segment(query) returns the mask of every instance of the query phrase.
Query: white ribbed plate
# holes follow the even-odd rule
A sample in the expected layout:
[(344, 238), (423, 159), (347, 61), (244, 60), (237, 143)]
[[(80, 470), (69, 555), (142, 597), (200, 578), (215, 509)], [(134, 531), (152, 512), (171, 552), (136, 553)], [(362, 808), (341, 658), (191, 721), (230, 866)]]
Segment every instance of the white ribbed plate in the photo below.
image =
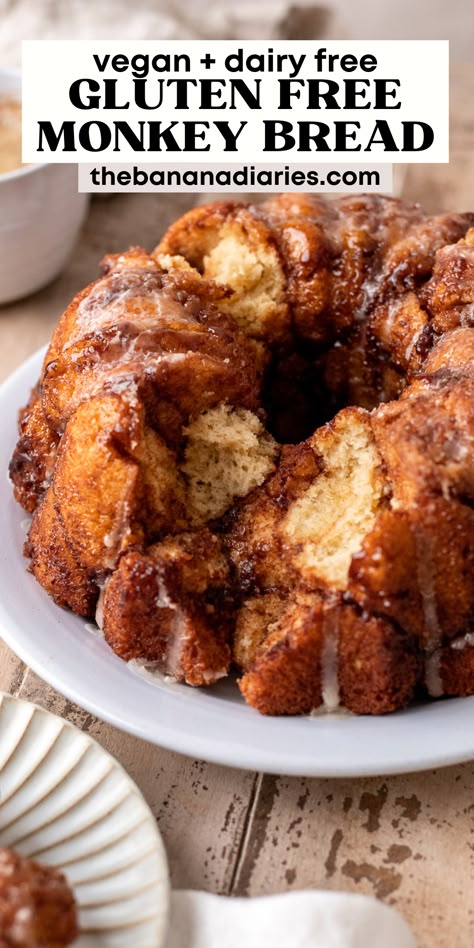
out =
[(153, 816), (138, 789), (120, 765), (92, 739), (69, 723), (33, 704), (0, 693), (0, 846), (13, 848), (21, 854), (64, 871), (78, 901), (81, 934), (73, 948), (161, 948), (166, 934), (169, 893), (166, 853)]
[(15, 503), (6, 472), (16, 440), (16, 411), (27, 399), (29, 391), (39, 375), (43, 351), (28, 359), (0, 389), (0, 472), (0, 507), (2, 515), (2, 541), (0, 545), (0, 635), (27, 664), (59, 691), (95, 715), (141, 738), (189, 755), (224, 764), (282, 774), (349, 777), (421, 770), (474, 758), (474, 730), (469, 726), (474, 710), (474, 697), (428, 702), (385, 717), (334, 716), (271, 718), (261, 716), (245, 704), (233, 680), (227, 679), (208, 689), (197, 689), (160, 680), (152, 682), (140, 676), (112, 653), (104, 641), (87, 631), (85, 620), (57, 607), (27, 570), (22, 548), (28, 523), (19, 505)]

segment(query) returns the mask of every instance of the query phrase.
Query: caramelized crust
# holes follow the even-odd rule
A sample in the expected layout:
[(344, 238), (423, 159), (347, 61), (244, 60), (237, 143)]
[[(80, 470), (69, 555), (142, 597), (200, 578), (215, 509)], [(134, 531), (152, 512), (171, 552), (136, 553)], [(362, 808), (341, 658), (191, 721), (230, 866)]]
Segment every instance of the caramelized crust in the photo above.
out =
[(25, 553), (31, 558), (30, 569), (40, 583), (59, 606), (68, 607), (80, 615), (89, 617), (94, 615), (99, 591), (97, 583), (91, 575), (89, 570), (81, 564), (71, 550), (68, 537), (55, 506), (54, 492), (50, 488), (44, 497), (34, 516), (25, 547)]
[(51, 948), (65, 948), (75, 940), (79, 933), (75, 899), (63, 874), (51, 867), (41, 865), (27, 858), (23, 858), (11, 850), (0, 849), (0, 948), (37, 948), (42, 945)]
[(434, 327), (438, 333), (460, 326), (473, 326), (472, 297), (474, 278), (474, 228), (471, 220), (471, 229), (456, 244), (451, 240), (437, 251), (432, 275), (420, 294), (422, 303), (429, 311), (433, 318)]
[(261, 646), (265, 645), (274, 626), (278, 621), (286, 608), (288, 598), (287, 594), (281, 591), (269, 592), (248, 597), (243, 603), (237, 614), (233, 646), (233, 656), (237, 665), (245, 672), (250, 669)]
[(44, 493), (48, 488), (54, 467), (59, 439), (58, 435), (50, 428), (45, 419), (41, 401), (38, 391), (34, 390), (28, 405), (21, 413), (19, 420), (19, 439), (14, 451), (10, 465), (10, 475), (14, 488), (14, 494), (16, 499), (28, 513), (33, 513)]
[(28, 542), (33, 572), (59, 603), (89, 616), (93, 610), (101, 581), (116, 564), (121, 554), (129, 548), (143, 543), (146, 532), (151, 535), (183, 528), (186, 522), (174, 456), (154, 431), (145, 427), (143, 407), (121, 395), (111, 394), (94, 398), (80, 405), (67, 424), (59, 449), (52, 483), (33, 520)]
[(255, 660), (239, 683), (246, 700), (263, 714), (306, 714), (325, 703), (328, 709), (335, 709), (339, 704), (356, 713), (382, 714), (404, 706), (411, 700), (419, 675), (420, 663), (416, 640), (385, 620), (368, 616), (339, 601), (326, 600), (314, 594), (295, 597), (273, 627), (268, 639), (259, 646)]
[(438, 673), (441, 684), (442, 694), (449, 696), (457, 696), (462, 697), (474, 694), (474, 630), (468, 632), (439, 649), (436, 657), (438, 664)]
[(429, 379), (442, 371), (444, 375), (460, 375), (472, 378), (474, 371), (474, 328), (464, 328), (460, 327), (444, 334), (430, 352), (423, 365), (423, 375)]
[(379, 408), (374, 414), (372, 424), (377, 446), (386, 464), (388, 475), (393, 485), (394, 502), (398, 506), (422, 505), (424, 497), (442, 494), (445, 498), (456, 497), (471, 503), (474, 499), (474, 467), (472, 463), (472, 447), (474, 435), (474, 380), (463, 375), (454, 378), (441, 372), (422, 387), (408, 388), (400, 400)]
[[(245, 234), (245, 251), (258, 247), (260, 254), (277, 246), (286, 277), (286, 298), (290, 307), (293, 328), (301, 338), (318, 342), (333, 341), (338, 332), (352, 328), (370, 312), (374, 304), (387, 296), (416, 286), (432, 272), (436, 250), (459, 239), (474, 222), (474, 215), (444, 215), (429, 218), (418, 205), (410, 205), (390, 198), (368, 195), (340, 198), (331, 202), (308, 195), (282, 194), (254, 207), (232, 202), (219, 202), (194, 209), (171, 226), (154, 253), (179, 254), (201, 273), (229, 284), (237, 295), (242, 290), (239, 284), (244, 266), (230, 240), (240, 247)], [(280, 303), (277, 299), (270, 328), (262, 314), (256, 334), (270, 341), (275, 338), (273, 328)], [(223, 280), (221, 271), (209, 265), (221, 250), (226, 259), (227, 278)], [(273, 274), (274, 285), (280, 283)]]
[[(37, 507), (27, 546), (35, 575), (57, 602), (87, 616), (93, 612), (99, 589), (125, 551), (132, 548), (142, 549), (160, 539), (204, 523), (224, 512), (236, 498), (260, 483), (274, 467), (276, 446), (253, 409), (258, 409), (258, 356), (253, 343), (239, 333), (231, 317), (218, 311), (214, 302), (228, 296), (229, 290), (207, 282), (189, 268), (171, 267), (165, 272), (143, 251), (136, 248), (127, 254), (105, 259), (105, 276), (78, 295), (62, 316), (45, 359), (40, 382), (20, 420), (20, 438), (10, 466), (16, 495), (30, 513)], [(213, 446), (216, 440), (215, 428), (226, 445), (224, 470)], [(193, 458), (193, 446), (198, 438), (204, 461)], [(247, 469), (243, 439), (248, 436)]]
[(254, 409), (258, 406), (257, 361), (254, 346), (238, 331), (232, 319), (217, 310), (214, 302), (226, 296), (227, 291), (204, 281), (195, 272), (172, 269), (167, 273), (142, 251), (135, 250), (126, 255), (106, 259), (106, 275), (77, 296), (60, 320), (44, 362), (42, 381), (42, 401), (45, 418), (55, 431), (62, 433), (69, 417), (82, 402), (103, 392), (133, 392), (145, 405), (150, 422), (165, 438), (179, 438), (181, 425), (204, 410), (219, 404), (225, 398), (232, 404)]

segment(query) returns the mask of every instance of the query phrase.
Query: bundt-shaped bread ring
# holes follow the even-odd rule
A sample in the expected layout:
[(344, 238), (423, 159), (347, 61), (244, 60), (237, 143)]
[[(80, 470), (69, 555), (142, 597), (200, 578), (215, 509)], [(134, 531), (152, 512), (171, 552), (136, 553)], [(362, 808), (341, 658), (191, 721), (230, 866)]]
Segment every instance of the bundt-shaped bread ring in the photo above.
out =
[(373, 195), (333, 200), (286, 194), (255, 206), (226, 201), (195, 208), (171, 226), (151, 256), (138, 248), (104, 260), (104, 276), (77, 296), (60, 320), (44, 362), (41, 379), (20, 419), (20, 438), (10, 468), (17, 498), (34, 517), (26, 549), (35, 575), (57, 602), (98, 620), (111, 647), (125, 659), (154, 664), (167, 674), (194, 685), (208, 684), (228, 673), (232, 660), (241, 670), (240, 687), (247, 701), (265, 714), (295, 714), (340, 704), (354, 712), (379, 714), (402, 707), (424, 690), (433, 696), (474, 693), (474, 228), (474, 214), (427, 216), (419, 206)]

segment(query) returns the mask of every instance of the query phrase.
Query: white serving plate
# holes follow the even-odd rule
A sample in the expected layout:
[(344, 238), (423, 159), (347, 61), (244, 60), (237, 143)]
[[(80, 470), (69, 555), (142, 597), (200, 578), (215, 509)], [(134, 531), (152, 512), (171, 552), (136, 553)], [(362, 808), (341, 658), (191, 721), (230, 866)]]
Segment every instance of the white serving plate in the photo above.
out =
[(132, 734), (175, 751), (222, 764), (282, 774), (314, 776), (364, 776), (414, 771), (456, 763), (474, 758), (474, 730), (469, 725), (474, 712), (474, 698), (448, 699), (414, 706), (402, 712), (382, 717), (338, 716), (267, 718), (245, 705), (233, 680), (225, 681), (209, 689), (196, 689), (159, 680), (148, 681), (113, 654), (104, 641), (88, 631), (84, 620), (57, 607), (27, 571), (22, 552), (26, 526), (24, 513), (14, 500), (6, 469), (16, 440), (16, 411), (25, 401), (39, 374), (43, 351), (28, 359), (0, 389), (0, 466), (5, 474), (0, 480), (3, 537), (0, 552), (0, 633), (10, 647), (53, 687), (100, 718)]
[(62, 719), (28, 702), (0, 693), (0, 846), (14, 849), (21, 854), (64, 871), (77, 899), (81, 933), (74, 946), (80, 948), (160, 948), (163, 944), (167, 928), (169, 887), (166, 855), (154, 817), (134, 783), (119, 764), (90, 737)]

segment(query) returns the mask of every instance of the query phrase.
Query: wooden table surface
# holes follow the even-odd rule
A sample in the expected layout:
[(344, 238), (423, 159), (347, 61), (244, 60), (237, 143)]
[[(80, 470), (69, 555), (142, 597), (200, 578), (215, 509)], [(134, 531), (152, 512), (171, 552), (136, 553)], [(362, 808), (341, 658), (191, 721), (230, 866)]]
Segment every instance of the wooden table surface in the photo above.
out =
[[(157, 819), (166, 844), (174, 887), (200, 888), (219, 893), (249, 896), (312, 887), (372, 894), (399, 908), (416, 932), (420, 948), (472, 948), (474, 938), (474, 763), (412, 775), (351, 780), (286, 778), (233, 770), (185, 758), (121, 733), (70, 703), (39, 679), (0, 640), (0, 689), (36, 702), (79, 725), (116, 756), (141, 788)], [(33, 297), (0, 310), (0, 378), (8, 374), (48, 338), (60, 314), (74, 292), (95, 277), (100, 256), (139, 243), (150, 249), (169, 222), (191, 204), (188, 196), (121, 195), (95, 200), (72, 260), (59, 280)], [(474, 164), (470, 155), (474, 145), (474, 84), (470, 68), (456, 67), (451, 88), (451, 164), (407, 167), (403, 190), (405, 197), (422, 202), (430, 211), (471, 209), (474, 205)]]

